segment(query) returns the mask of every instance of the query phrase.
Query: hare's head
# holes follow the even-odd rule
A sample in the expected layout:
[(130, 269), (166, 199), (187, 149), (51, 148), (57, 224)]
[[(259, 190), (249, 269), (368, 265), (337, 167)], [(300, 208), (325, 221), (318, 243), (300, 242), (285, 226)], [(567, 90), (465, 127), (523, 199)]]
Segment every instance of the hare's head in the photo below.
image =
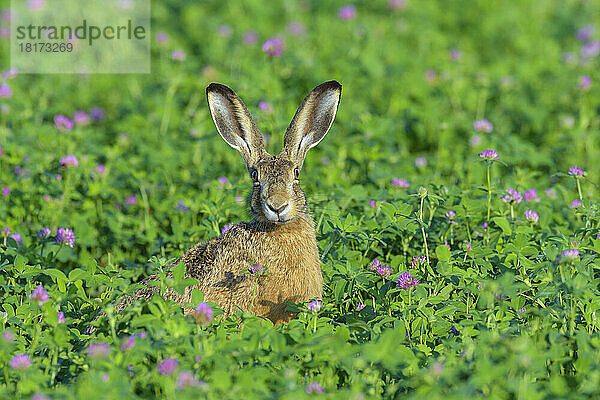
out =
[(208, 86), (207, 91), (208, 102), (214, 122), (222, 138), (231, 146), (241, 153), (253, 183), (251, 210), (254, 217), (261, 221), (282, 224), (291, 222), (298, 216), (306, 212), (306, 201), (299, 184), (300, 171), (307, 151), (319, 143), (327, 133), (334, 120), (341, 94), (341, 85), (335, 81), (328, 81), (314, 88), (302, 102), (284, 136), (284, 144), (282, 152), (276, 156), (270, 155), (265, 149), (263, 137), (241, 99), (229, 87), (219, 84), (213, 83)]

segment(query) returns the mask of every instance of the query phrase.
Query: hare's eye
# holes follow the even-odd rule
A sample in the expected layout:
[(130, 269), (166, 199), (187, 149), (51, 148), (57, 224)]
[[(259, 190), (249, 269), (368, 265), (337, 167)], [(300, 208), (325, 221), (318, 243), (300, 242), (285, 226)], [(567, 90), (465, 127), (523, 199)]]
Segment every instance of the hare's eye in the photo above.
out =
[(296, 168), (294, 170), (294, 177), (295, 179), (299, 179), (299, 170), (300, 169)]
[(257, 170), (253, 170), (251, 173), (251, 177), (254, 182), (258, 181), (258, 172)]

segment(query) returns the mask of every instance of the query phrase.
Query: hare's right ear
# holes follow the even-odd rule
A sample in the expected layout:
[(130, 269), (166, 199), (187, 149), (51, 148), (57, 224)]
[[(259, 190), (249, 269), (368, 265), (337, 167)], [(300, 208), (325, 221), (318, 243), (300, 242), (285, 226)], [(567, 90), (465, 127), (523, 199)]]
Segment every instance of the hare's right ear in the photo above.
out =
[(207, 98), (212, 117), (218, 131), (224, 140), (231, 146), (240, 152), (248, 169), (255, 165), (261, 157), (267, 154), (265, 148), (263, 137), (253, 120), (245, 105), (232, 89), (224, 85), (216, 83), (211, 83), (207, 88)]

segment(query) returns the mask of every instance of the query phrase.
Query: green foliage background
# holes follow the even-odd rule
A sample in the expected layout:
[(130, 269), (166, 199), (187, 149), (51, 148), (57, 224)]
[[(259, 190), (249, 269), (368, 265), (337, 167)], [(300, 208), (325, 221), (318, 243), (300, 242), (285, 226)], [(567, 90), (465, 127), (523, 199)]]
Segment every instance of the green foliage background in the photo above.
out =
[[(354, 398), (582, 398), (600, 395), (600, 341), (597, 316), (600, 249), (598, 207), (600, 118), (598, 56), (582, 61), (576, 31), (589, 23), (597, 27), (592, 39), (600, 39), (600, 3), (596, 1), (410, 1), (396, 10), (383, 1), (356, 1), (356, 18), (338, 19), (339, 1), (240, 2), (171, 0), (152, 3), (153, 33), (167, 32), (166, 43), (152, 42), (152, 75), (22, 75), (6, 80), (14, 95), (0, 100), (0, 186), (12, 189), (0, 202), (0, 225), (22, 235), (23, 244), (3, 237), (0, 254), (1, 329), (15, 333), (15, 341), (0, 339), (1, 397), (28, 398), (38, 392), (52, 398)], [(269, 152), (279, 153), (284, 131), (302, 98), (316, 85), (332, 78), (343, 84), (341, 107), (329, 135), (309, 153), (300, 178), (314, 213), (325, 281), (323, 307), (317, 316), (303, 310), (289, 326), (275, 326), (248, 313), (203, 327), (160, 298), (115, 316), (109, 304), (139, 279), (156, 272), (194, 244), (219, 234), (224, 225), (248, 218), (248, 207), (239, 202), (251, 188), (241, 157), (217, 135), (205, 99), (205, 87), (214, 80), (232, 87), (243, 99), (264, 133), (270, 135)], [(106, 118), (63, 134), (54, 127), (53, 116), (102, 106)], [(73, 249), (38, 239), (38, 229), (71, 227), (77, 243)], [(480, 227), (487, 219), (486, 165), (476, 154), (494, 148), (502, 159), (491, 166), (491, 218), (486, 232)], [(511, 209), (500, 199), (507, 188), (536, 189), (539, 201), (523, 202)], [(285, 39), (284, 55), (272, 58), (261, 50), (262, 42), (275, 35)], [(421, 283), (410, 292), (396, 287), (397, 276), (408, 269)], [(176, 376), (186, 369), (207, 385), (178, 389)], [(582, 207), (571, 209), (571, 201), (580, 198), (575, 179), (566, 173), (574, 163), (586, 170), (580, 181)], [(167, 357), (177, 358), (180, 366), (173, 376), (158, 375), (156, 364)], [(22, 371), (12, 370), (8, 361), (17, 353), (29, 353), (34, 365)], [(108, 342), (112, 349), (107, 357), (91, 358), (85, 350), (93, 342)], [(51, 300), (39, 308), (28, 296), (39, 283), (48, 290)], [(109, 314), (91, 337), (82, 333), (100, 308)], [(392, 275), (385, 279), (367, 268), (374, 257), (391, 267)], [(410, 270), (411, 257), (425, 254), (424, 231), (431, 265)], [(474, 132), (473, 122), (484, 117), (494, 124), (491, 133)], [(119, 347), (129, 334), (147, 332), (130, 350)], [(70, 153), (79, 158), (78, 167), (62, 169), (59, 160)], [(296, 37), (286, 27), (292, 20), (302, 23), (306, 32)], [(524, 210), (534, 209), (541, 217), (535, 226), (524, 219)], [(258, 32), (258, 43), (247, 45), (242, 37), (249, 29)], [(567, 262), (560, 253), (577, 247), (581, 257)], [(7, 40), (1, 38), (3, 69), (8, 69)], [(306, 393), (306, 387), (318, 382), (326, 393)], [(172, 60), (172, 50), (185, 50), (184, 61)], [(392, 185), (395, 177), (409, 181), (408, 189)], [(579, 88), (583, 75), (591, 77), (590, 89)], [(429, 190), (426, 199), (414, 195), (420, 185)], [(257, 108), (262, 100), (272, 105), (272, 113)], [(231, 26), (231, 36), (220, 35), (221, 25)], [(427, 166), (416, 167), (415, 157), (426, 157)], [(444, 214), (451, 209), (457, 214), (453, 225)], [(65, 312), (66, 323), (57, 323), (57, 311)], [(94, 170), (99, 163), (107, 166), (104, 176)], [(451, 49), (461, 50), (458, 61), (450, 57)], [(182, 283), (163, 278), (162, 286)], [(222, 175), (230, 180), (224, 186), (216, 179)], [(136, 205), (123, 203), (134, 194)], [(177, 209), (180, 200), (190, 211)]]

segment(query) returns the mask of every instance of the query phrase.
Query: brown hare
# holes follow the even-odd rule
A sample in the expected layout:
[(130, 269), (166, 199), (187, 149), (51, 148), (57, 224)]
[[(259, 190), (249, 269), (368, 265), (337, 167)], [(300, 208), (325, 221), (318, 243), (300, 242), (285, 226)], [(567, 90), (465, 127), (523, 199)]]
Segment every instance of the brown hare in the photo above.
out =
[[(238, 306), (243, 310), (250, 310), (256, 281), (242, 272), (255, 262), (267, 267), (267, 275), (258, 278), (258, 287), (252, 310), (254, 314), (268, 318), (274, 323), (287, 323), (294, 315), (286, 309), (286, 301), (299, 302), (322, 297), (322, 276), (313, 220), (307, 210), (305, 197), (299, 183), (300, 173), (307, 151), (322, 140), (332, 125), (341, 96), (341, 85), (335, 81), (328, 81), (314, 88), (302, 102), (285, 134), (282, 152), (276, 156), (270, 155), (265, 149), (263, 137), (241, 99), (228, 87), (214, 82), (207, 87), (208, 104), (217, 130), (225, 141), (240, 152), (253, 182), (251, 205), (252, 221), (236, 223), (221, 236), (194, 246), (177, 261), (185, 263), (186, 277), (198, 279), (199, 284), (187, 288), (183, 296), (169, 289), (164, 296), (180, 304), (191, 301), (191, 289), (198, 288), (203, 292), (205, 300), (217, 303), (229, 316)], [(121, 298), (115, 308), (120, 311), (137, 299), (148, 299), (159, 290), (158, 286), (147, 286)], [(153, 275), (140, 282), (145, 285), (159, 277)], [(188, 315), (193, 309), (185, 309)]]

